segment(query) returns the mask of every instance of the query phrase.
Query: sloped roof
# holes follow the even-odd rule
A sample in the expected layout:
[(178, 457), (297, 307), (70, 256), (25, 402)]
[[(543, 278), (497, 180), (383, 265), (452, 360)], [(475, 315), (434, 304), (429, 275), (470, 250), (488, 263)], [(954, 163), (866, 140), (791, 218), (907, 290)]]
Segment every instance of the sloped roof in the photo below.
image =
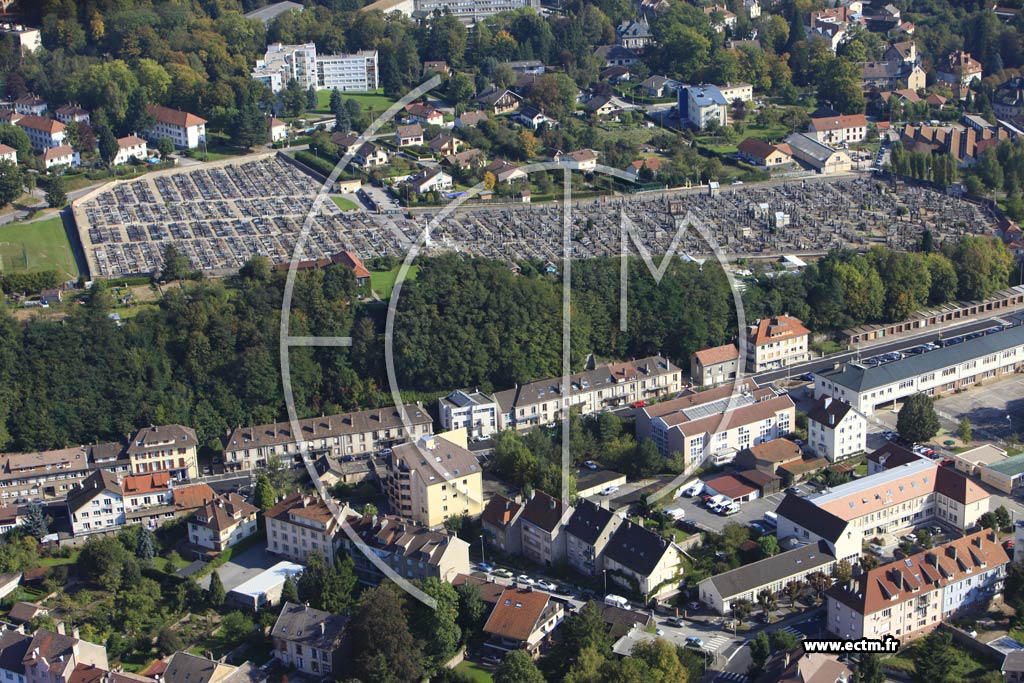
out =
[(840, 423), (852, 409), (851, 404), (829, 397), (823, 396), (817, 400), (808, 412), (808, 419), (829, 427), (834, 427)]
[(511, 587), (505, 589), (494, 607), (483, 628), (484, 632), (520, 641), (526, 641), (535, 630), (547, 609), (550, 598), (546, 593)]
[(589, 545), (593, 545), (614, 518), (614, 512), (583, 498), (577, 505), (575, 510), (566, 527), (565, 531)]
[(643, 576), (649, 576), (662, 560), (666, 553), (677, 552), (672, 543), (663, 537), (627, 520), (622, 523), (612, 536), (605, 549), (605, 557)]
[(504, 528), (510, 524), (514, 523), (523, 507), (520, 503), (511, 500), (499, 494), (495, 494), (490, 500), (481, 515), (481, 521), (498, 528)]
[(67, 500), (68, 508), (72, 513), (76, 512), (91, 501), (95, 496), (105, 492), (118, 497), (122, 497), (122, 490), (115, 475), (105, 470), (96, 470), (81, 482), (81, 485), (72, 490), (68, 495)]
[(727, 344), (721, 346), (704, 349), (697, 351), (694, 355), (701, 364), (706, 367), (712, 365), (738, 359), (738, 348), (733, 344)]
[(722, 598), (726, 600), (757, 588), (805, 571), (825, 566), (837, 560), (823, 540), (813, 543), (769, 557), (711, 577), (705, 580), (713, 584)]
[(15, 124), (23, 128), (29, 128), (51, 134), (51, 135), (62, 132), (66, 129), (66, 125), (56, 120), (34, 115), (26, 115), (19, 118)]
[(147, 110), (148, 114), (158, 121), (170, 125), (180, 127), (190, 127), (207, 123), (205, 119), (191, 113), (170, 108), (159, 105), (148, 105)]
[(568, 505), (542, 491), (534, 491), (532, 498), (525, 504), (522, 519), (550, 533), (556, 529), (560, 522)]
[(821, 538), (834, 543), (840, 538), (847, 526), (847, 522), (834, 514), (821, 509), (809, 500), (788, 492), (776, 511), (777, 515), (797, 523), (810, 532)]

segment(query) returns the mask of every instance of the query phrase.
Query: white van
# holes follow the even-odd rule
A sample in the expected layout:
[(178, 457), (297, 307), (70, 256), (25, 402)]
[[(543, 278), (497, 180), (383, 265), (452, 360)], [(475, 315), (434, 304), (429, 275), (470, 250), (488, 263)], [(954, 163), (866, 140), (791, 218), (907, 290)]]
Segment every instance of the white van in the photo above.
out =
[(604, 599), (605, 604), (617, 607), (623, 609), (629, 609), (629, 603), (627, 599), (621, 596), (611, 594), (607, 594)]
[(777, 514), (773, 511), (765, 511), (763, 518), (765, 522), (774, 528), (778, 526), (778, 519)]

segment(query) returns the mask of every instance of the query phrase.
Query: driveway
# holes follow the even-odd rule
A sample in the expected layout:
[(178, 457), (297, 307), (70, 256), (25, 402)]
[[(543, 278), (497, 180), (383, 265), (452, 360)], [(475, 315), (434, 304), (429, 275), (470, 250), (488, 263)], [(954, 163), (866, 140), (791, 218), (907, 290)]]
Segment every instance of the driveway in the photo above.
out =
[[(221, 579), (226, 591), (230, 591), (250, 579), (281, 561), (281, 558), (270, 555), (264, 546), (255, 546), (234, 557), (216, 570)], [(211, 575), (206, 575), (198, 583), (204, 588), (208, 588)]]

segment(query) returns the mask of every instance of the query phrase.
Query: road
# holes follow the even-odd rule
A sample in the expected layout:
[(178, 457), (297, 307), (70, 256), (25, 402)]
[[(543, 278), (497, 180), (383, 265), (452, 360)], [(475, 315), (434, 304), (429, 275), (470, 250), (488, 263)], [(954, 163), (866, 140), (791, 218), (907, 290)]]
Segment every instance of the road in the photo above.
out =
[(928, 342), (932, 342), (941, 337), (948, 338), (990, 328), (996, 319), (1010, 319), (1015, 313), (1004, 311), (984, 318), (974, 318), (967, 322), (938, 330), (934, 329), (916, 336), (901, 338), (893, 341), (870, 346), (857, 350), (832, 355), (783, 369), (761, 373), (753, 376), (754, 381), (761, 386), (777, 380), (832, 368), (834, 364), (895, 351), (902, 351)]
[[(712, 679), (708, 676), (715, 683), (746, 683), (749, 679), (747, 674), (752, 663), (749, 645), (749, 639), (756, 636), (757, 631), (747, 633), (748, 639), (725, 652), (726, 664), (721, 670), (717, 670), (717, 675)], [(762, 629), (769, 633), (778, 630), (785, 630), (791, 632), (799, 638), (807, 637), (816, 638), (823, 634), (825, 614), (824, 607), (819, 607), (793, 616), (768, 626)]]

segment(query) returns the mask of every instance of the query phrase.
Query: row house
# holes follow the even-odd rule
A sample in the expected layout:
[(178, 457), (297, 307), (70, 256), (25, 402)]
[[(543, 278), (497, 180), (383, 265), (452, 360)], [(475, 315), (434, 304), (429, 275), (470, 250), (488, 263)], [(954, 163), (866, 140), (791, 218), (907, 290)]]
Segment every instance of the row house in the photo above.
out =
[(942, 126), (916, 125), (907, 123), (900, 131), (900, 140), (907, 151), (937, 154), (949, 154), (955, 158), (961, 168), (973, 166), (985, 150), (997, 147), (999, 143), (1010, 138), (1009, 132), (1001, 126), (994, 130), (987, 128), (980, 130), (957, 124), (951, 124)]
[(391, 509), (401, 517), (428, 527), (440, 527), (451, 517), (459, 515), (473, 517), (479, 516), (483, 508), (482, 470), (475, 455), (465, 448), (441, 436), (425, 436), (415, 442), (397, 445), (387, 457), (387, 477), (384, 487)]
[(197, 459), (198, 437), (193, 429), (180, 425), (156, 425), (141, 429), (132, 437), (125, 451), (130, 461), (131, 473), (142, 474), (157, 472), (169, 472), (172, 478), (181, 480), (198, 478), (199, 473)]
[(306, 448), (310, 458), (314, 460), (324, 455), (337, 458), (348, 456), (366, 456), (433, 433), (433, 421), (421, 404), (405, 404), (402, 411), (395, 407), (378, 408), (336, 415), (298, 420), (299, 433), (295, 433), (291, 422), (236, 428), (227, 435), (224, 444), (224, 465), (230, 471), (264, 468), (271, 459), (279, 459), (288, 466), (301, 464), (302, 445)]
[(1009, 559), (994, 530), (984, 529), (934, 548), (862, 573), (845, 584), (837, 584), (827, 591), (827, 631), (845, 640), (897, 638), (904, 643), (929, 632), (945, 621), (987, 608), (991, 602), (1001, 598)]
[(676, 595), (682, 579), (683, 569), (683, 554), (681, 549), (673, 542), (664, 537), (630, 521), (624, 521), (610, 537), (603, 554), (603, 569), (611, 583), (640, 596), (645, 604), (653, 600), (666, 600)]
[(571, 505), (541, 491), (532, 491), (519, 519), (522, 553), (525, 558), (542, 566), (549, 567), (554, 566), (565, 558), (567, 536), (563, 532), (574, 510)]
[(585, 499), (581, 499), (566, 528), (566, 549), (567, 561), (572, 568), (584, 576), (598, 576), (604, 568), (604, 551), (615, 532), (623, 522), (624, 516)]
[(339, 533), (340, 545), (353, 559), (357, 576), (363, 585), (376, 586), (387, 578), (400, 577), (409, 580), (424, 580), (430, 578), (450, 583), (460, 574), (470, 574), (469, 544), (451, 532), (444, 530), (435, 531), (422, 526), (406, 522), (395, 516), (373, 515), (349, 515), (346, 520), (351, 533)]
[(520, 498), (510, 499), (500, 494), (495, 494), (488, 502), (481, 514), (481, 528), (484, 539), (491, 548), (505, 555), (519, 555), (522, 550), (522, 537), (520, 520), (524, 507)]

